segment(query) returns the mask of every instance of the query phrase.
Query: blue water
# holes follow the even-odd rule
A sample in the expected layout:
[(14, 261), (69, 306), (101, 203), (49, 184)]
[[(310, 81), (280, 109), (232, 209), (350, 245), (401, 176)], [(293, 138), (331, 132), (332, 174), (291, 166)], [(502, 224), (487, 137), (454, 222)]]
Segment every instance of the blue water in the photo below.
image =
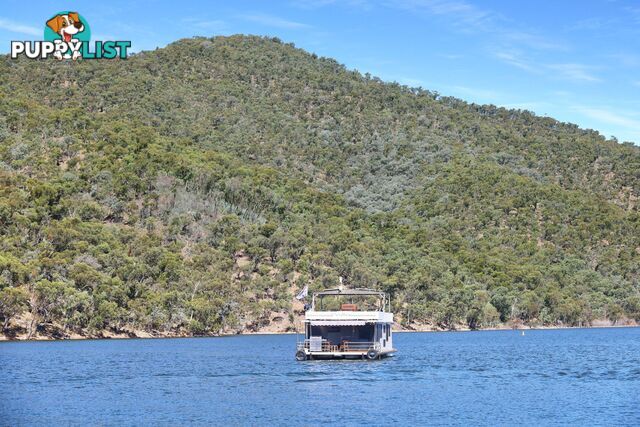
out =
[(415, 424), (546, 425), (554, 424), (593, 425), (640, 425), (640, 328), (527, 331), (525, 337), (514, 331), (394, 334), (397, 357), (379, 361), (320, 361), (298, 362), (294, 360), (295, 337), (291, 335), (225, 337), (221, 338), (44, 342), (0, 343), (0, 425), (181, 425), (185, 424), (280, 425), (311, 425), (328, 424), (351, 425)]

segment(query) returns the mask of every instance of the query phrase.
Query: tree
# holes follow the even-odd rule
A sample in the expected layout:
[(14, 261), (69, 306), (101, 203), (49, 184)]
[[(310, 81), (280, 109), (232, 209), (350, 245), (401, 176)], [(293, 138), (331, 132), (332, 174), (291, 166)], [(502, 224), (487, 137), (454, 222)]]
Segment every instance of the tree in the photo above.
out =
[(29, 303), (31, 308), (32, 319), (28, 333), (29, 338), (33, 335), (39, 325), (52, 322), (56, 320), (62, 320), (66, 330), (67, 321), (71, 319), (71, 314), (78, 306), (86, 301), (71, 285), (61, 281), (55, 281), (43, 280), (38, 282), (33, 286)]
[(26, 309), (28, 300), (28, 294), (23, 288), (11, 287), (7, 287), (0, 290), (0, 316), (3, 320), (3, 329), (4, 331), (8, 330), (11, 320), (16, 316), (22, 313)]
[(217, 331), (221, 326), (221, 320), (220, 311), (223, 303), (218, 299), (211, 299), (204, 297), (197, 297), (190, 301), (188, 305), (192, 312), (190, 327), (193, 333), (200, 334)]
[(481, 316), (481, 322), (484, 327), (495, 327), (499, 323), (500, 319), (500, 315), (496, 308), (488, 301), (483, 308)]

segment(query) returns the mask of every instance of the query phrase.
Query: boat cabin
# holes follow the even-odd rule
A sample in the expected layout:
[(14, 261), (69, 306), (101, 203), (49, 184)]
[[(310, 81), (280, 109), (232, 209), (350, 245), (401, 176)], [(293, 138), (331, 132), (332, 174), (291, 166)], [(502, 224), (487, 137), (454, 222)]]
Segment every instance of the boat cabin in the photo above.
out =
[(338, 288), (315, 293), (312, 297), (311, 305), (305, 314), (304, 327), (304, 340), (297, 343), (296, 360), (304, 360), (326, 358), (348, 358), (377, 359), (391, 355), (395, 350), (392, 344), (392, 333), (393, 315), (390, 311), (390, 300), (384, 292), (367, 289), (346, 289)]

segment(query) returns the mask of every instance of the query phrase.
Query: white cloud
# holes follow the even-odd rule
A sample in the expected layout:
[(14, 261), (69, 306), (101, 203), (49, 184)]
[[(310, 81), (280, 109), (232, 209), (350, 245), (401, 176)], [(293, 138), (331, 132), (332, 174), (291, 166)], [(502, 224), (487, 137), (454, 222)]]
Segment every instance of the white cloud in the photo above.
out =
[(508, 64), (526, 71), (533, 72), (538, 71), (528, 61), (523, 58), (518, 54), (509, 52), (499, 51), (493, 53), (495, 57)]
[(300, 8), (307, 9), (315, 9), (330, 5), (336, 4), (338, 3), (342, 4), (346, 4), (347, 6), (356, 7), (364, 9), (370, 9), (372, 5), (369, 0), (340, 0), (342, 1), (334, 0), (297, 0), (292, 2), (292, 5)]
[(638, 131), (640, 128), (640, 119), (631, 116), (639, 116), (636, 114), (622, 113), (607, 109), (578, 106), (573, 108), (580, 113), (590, 118), (601, 122), (626, 128), (630, 130)]
[(463, 32), (480, 32), (492, 35), (502, 43), (511, 46), (518, 46), (541, 50), (568, 50), (566, 44), (560, 42), (521, 28), (514, 28), (513, 23), (505, 17), (490, 10), (481, 8), (463, 0), (386, 0), (384, 4), (391, 7), (408, 10), (414, 13), (419, 13), (434, 16), (442, 16)]
[(492, 26), (491, 24), (495, 17), (491, 12), (479, 8), (471, 4), (461, 0), (391, 0), (386, 2), (387, 6), (410, 10), (414, 12), (440, 16), (447, 16), (455, 25), (464, 26), (465, 30), (470, 28), (487, 30)]
[(15, 33), (24, 34), (32, 36), (42, 36), (45, 30), (36, 28), (31, 26), (23, 25), (7, 19), (0, 18), (0, 29)]
[(223, 30), (227, 28), (227, 24), (221, 20), (206, 20), (194, 18), (187, 18), (182, 20), (190, 25), (190, 26), (205, 29)]
[(538, 50), (557, 50), (564, 51), (569, 49), (565, 44), (555, 40), (551, 40), (541, 36), (527, 32), (516, 30), (507, 30), (501, 32), (502, 37), (508, 41), (517, 43)]
[(566, 31), (590, 31), (599, 30), (609, 25), (613, 22), (610, 20), (606, 20), (599, 17), (593, 17), (576, 21), (566, 26)]
[(242, 18), (246, 20), (258, 23), (267, 26), (280, 28), (287, 29), (296, 29), (309, 28), (310, 26), (306, 24), (298, 22), (287, 20), (276, 16), (263, 14), (253, 14), (249, 15), (243, 15)]
[(580, 122), (582, 127), (600, 130), (601, 134), (611, 137), (616, 137), (621, 141), (627, 141), (640, 144), (640, 111), (632, 110), (621, 110), (608, 106), (599, 106), (595, 107), (586, 105), (572, 105), (567, 107), (567, 111), (572, 111), (584, 117), (582, 120), (574, 118), (574, 122)]
[(557, 77), (575, 82), (599, 82), (602, 80), (593, 73), (594, 67), (587, 65), (576, 63), (548, 64), (542, 63), (537, 63), (525, 58), (518, 53), (503, 51), (496, 51), (492, 54), (500, 60), (505, 63), (515, 67), (532, 73), (536, 73), (548, 75), (552, 77)]
[(498, 99), (502, 98), (503, 94), (497, 91), (489, 89), (472, 88), (465, 86), (456, 85), (448, 87), (459, 96), (470, 96), (484, 102), (496, 103)]
[(96, 40), (118, 40), (121, 39), (117, 36), (112, 34), (104, 33), (94, 33), (96, 34), (92, 34), (92, 38)]
[(291, 2), (293, 5), (298, 7), (311, 9), (320, 8), (328, 5), (335, 4), (336, 0), (299, 0)]
[(425, 82), (419, 79), (407, 77), (400, 77), (396, 79), (398, 83), (411, 87), (426, 87)]
[(439, 54), (439, 56), (446, 59), (453, 60), (463, 59), (466, 56), (459, 54)]
[(598, 82), (602, 80), (591, 73), (592, 67), (581, 64), (573, 63), (567, 63), (563, 64), (555, 64), (547, 65), (547, 68), (559, 74), (559, 76), (569, 80), (589, 82)]
[(629, 7), (625, 9), (630, 13), (631, 19), (637, 23), (640, 23), (640, 8)]
[[(531, 102), (521, 102), (502, 104), (501, 106), (508, 109), (517, 109), (524, 110), (533, 111), (538, 113), (543, 110), (552, 107), (550, 103), (543, 101), (533, 101)], [(544, 113), (541, 114), (545, 115)]]
[(640, 56), (635, 54), (629, 53), (617, 53), (619, 54), (614, 54), (607, 56), (610, 58), (618, 62), (622, 65), (629, 67), (636, 67), (640, 66)]

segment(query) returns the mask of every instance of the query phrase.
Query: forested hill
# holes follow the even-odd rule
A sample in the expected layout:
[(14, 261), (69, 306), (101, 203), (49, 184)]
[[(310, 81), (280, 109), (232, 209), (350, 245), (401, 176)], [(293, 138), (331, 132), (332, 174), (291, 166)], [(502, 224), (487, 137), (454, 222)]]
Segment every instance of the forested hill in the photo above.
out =
[(7, 336), (96, 336), (114, 334), (204, 334), (293, 327), (293, 293), (308, 283), (312, 291), (335, 286), (342, 275), (350, 286), (378, 288), (391, 293), (397, 320), (405, 326), (490, 327), (502, 323), (588, 325), (595, 321), (629, 322), (640, 318), (640, 147), (603, 138), (599, 133), (528, 112), (473, 104), (425, 90), (387, 83), (271, 38), (236, 36), (187, 39), (125, 60), (68, 62), (0, 59), (0, 313)]

